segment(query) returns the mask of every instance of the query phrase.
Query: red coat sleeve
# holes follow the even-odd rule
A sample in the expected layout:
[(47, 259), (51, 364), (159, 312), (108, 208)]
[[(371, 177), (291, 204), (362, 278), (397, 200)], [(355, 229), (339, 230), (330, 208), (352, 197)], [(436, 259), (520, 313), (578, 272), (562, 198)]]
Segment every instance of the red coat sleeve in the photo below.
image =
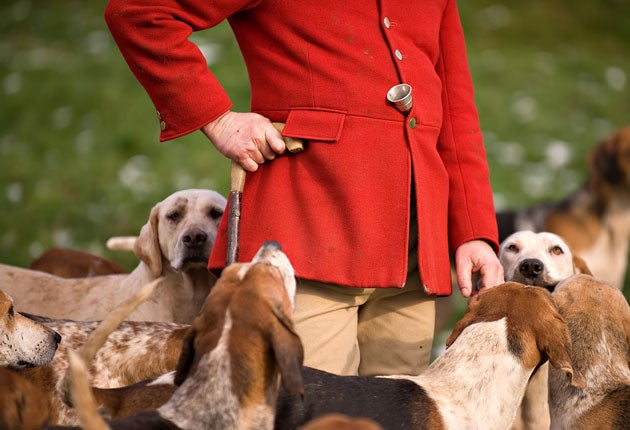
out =
[(227, 94), (208, 68), (206, 61), (197, 46), (188, 39), (192, 32), (209, 28), (216, 25), (235, 12), (253, 6), (251, 1), (223, 0), (219, 1), (197, 0), (182, 2), (171, 0), (110, 0), (105, 10), (105, 21), (130, 69), (149, 95), (160, 116), (161, 141), (173, 139), (197, 130), (229, 110), (232, 104)]
[(440, 33), (441, 56), (437, 68), (443, 82), (443, 124), (438, 144), (438, 149), (449, 175), (449, 242), (452, 249), (456, 249), (464, 242), (475, 239), (484, 239), (498, 251), (498, 240), (496, 222), (487, 160), (474, 99), (473, 85), (468, 64), (464, 36), (455, 1), (449, 1), (445, 11)]

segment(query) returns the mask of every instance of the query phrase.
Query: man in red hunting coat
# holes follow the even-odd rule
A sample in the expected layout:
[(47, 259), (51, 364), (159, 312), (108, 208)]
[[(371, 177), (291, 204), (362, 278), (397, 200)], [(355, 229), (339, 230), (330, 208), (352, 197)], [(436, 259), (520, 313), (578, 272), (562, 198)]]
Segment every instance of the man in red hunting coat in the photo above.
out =
[[(201, 130), (223, 155), (239, 163), (248, 172), (242, 199), (239, 260), (249, 261), (264, 240), (278, 240), (293, 264), (298, 281), (294, 321), (305, 346), (305, 364), (340, 374), (417, 374), (428, 364), (434, 330), (435, 296), (451, 294), (449, 246), (455, 253), (458, 283), (464, 297), (472, 293), (471, 273), (479, 271), (486, 289), (503, 281), (503, 272), (497, 258), (497, 230), (485, 151), (474, 101), (462, 30), (455, 0), (416, 2), (400, 0), (355, 1), (321, 0), (188, 0), (110, 0), (104, 17), (131, 70), (150, 96), (158, 112), (163, 141)], [(247, 64), (251, 88), (251, 112), (235, 113), (228, 95), (210, 71), (199, 49), (188, 38), (192, 32), (213, 27), (227, 18)], [(219, 271), (225, 263), (227, 222), (222, 223), (208, 267)], [(386, 97), (391, 88), (405, 83), (413, 101), (410, 110), (400, 109)], [(280, 134), (269, 121), (286, 123), (282, 135), (305, 140), (305, 150), (298, 154), (287, 154)]]

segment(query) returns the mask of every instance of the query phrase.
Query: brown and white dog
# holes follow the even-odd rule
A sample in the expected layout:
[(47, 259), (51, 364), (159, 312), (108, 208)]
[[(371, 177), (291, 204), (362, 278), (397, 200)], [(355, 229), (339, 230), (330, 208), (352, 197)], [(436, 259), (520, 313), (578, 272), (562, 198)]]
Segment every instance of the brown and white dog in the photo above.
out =
[(55, 318), (66, 318), (74, 320), (101, 320), (119, 303), (132, 295), (145, 284), (160, 277), (164, 278), (155, 294), (138, 308), (128, 319), (136, 320), (190, 323), (199, 311), (215, 279), (205, 267), (215, 239), (217, 229), (227, 200), (217, 192), (209, 190), (194, 189), (176, 192), (154, 206), (147, 222), (141, 229), (134, 251), (141, 261), (132, 273), (76, 279), (66, 279), (36, 271), (0, 264), (0, 287), (15, 297), (19, 311)]
[[(184, 339), (190, 325), (174, 323), (134, 321), (123, 321), (108, 337), (97, 353), (89, 368), (88, 378), (91, 385), (105, 389), (103, 393), (110, 394), (109, 389), (123, 387), (162, 375), (175, 370), (181, 351)], [(76, 414), (64, 402), (58, 387), (66, 372), (69, 364), (68, 354), (70, 350), (77, 350), (84, 344), (100, 323), (96, 321), (84, 321), (54, 320), (26, 314), (31, 318), (47, 327), (60, 333), (63, 339), (52, 361), (47, 365), (34, 368), (18, 369), (20, 374), (39, 388), (50, 404), (50, 424), (78, 424)], [(121, 396), (113, 394), (108, 402), (112, 403), (111, 409), (117, 410), (116, 399)], [(124, 409), (119, 413), (124, 414)]]
[(11, 297), (0, 291), (0, 388), (0, 428), (10, 430), (21, 430), (38, 429), (49, 420), (50, 408), (47, 399), (35, 386), (16, 372), (22, 369), (45, 365), (52, 360), (61, 338), (59, 334), (51, 329), (24, 317), (15, 311)]
[(566, 324), (557, 312), (549, 292), (541, 288), (525, 286), (517, 283), (506, 283), (481, 292), (472, 298), (463, 317), (456, 325), (447, 342), (448, 348), (419, 376), (370, 377), (354, 376), (339, 376), (309, 368), (303, 370), (305, 394), (303, 400), (298, 396), (282, 393), (279, 398), (275, 429), (293, 429), (315, 418), (330, 413), (339, 413), (354, 417), (365, 417), (375, 421), (385, 428), (434, 429), (506, 429), (513, 420), (528, 380), (533, 371), (548, 358), (553, 366), (562, 370), (574, 386), (583, 386), (583, 376), (573, 371), (570, 358), (571, 342)]
[[(288, 392), (300, 395), (302, 390), (300, 370), (303, 358), (302, 344), (293, 329), (291, 317), (294, 304), (295, 280), (293, 269), (288, 259), (276, 242), (266, 242), (250, 263), (236, 263), (226, 268), (209, 295), (200, 314), (194, 321), (186, 338), (175, 376), (176, 389), (170, 400), (157, 409), (111, 422), (111, 428), (158, 428), (251, 429), (273, 429), (276, 399), (280, 381)], [(103, 420), (92, 408), (93, 413), (82, 417), (82, 428), (103, 428)]]
[(37, 387), (19, 374), (8, 368), (0, 367), (0, 411), (0, 429), (7, 430), (39, 430), (44, 428), (50, 421), (50, 405), (46, 398)]
[[(17, 391), (10, 394), (0, 390), (0, 409), (9, 411), (0, 416), (0, 422), (4, 419), (11, 428), (24, 429), (30, 411), (44, 405), (41, 409), (42, 420), (31, 417), (33, 423), (52, 425), (60, 423), (79, 423), (76, 415), (62, 400), (63, 378), (66, 372), (69, 353), (73, 350), (87, 348), (92, 357), (96, 355), (94, 341), (83, 343), (85, 333), (67, 332), (64, 340), (51, 363), (52, 355), (47, 352), (40, 366), (14, 368), (13, 373), (1, 375), (8, 383), (14, 385)], [(171, 333), (173, 338), (180, 337), (179, 341), (153, 339), (147, 342), (146, 335), (162, 334), (158, 328), (162, 328), (167, 323), (126, 322), (122, 324), (134, 326), (141, 329), (147, 324), (156, 326), (142, 337), (138, 336), (138, 330), (121, 329), (117, 340), (107, 339), (110, 348), (109, 355), (100, 351), (95, 364), (91, 366), (90, 375), (98, 374), (98, 370), (105, 362), (109, 367), (105, 375), (98, 375), (102, 380), (107, 375), (117, 375), (123, 381), (127, 378), (140, 378), (146, 375), (162, 374), (161, 367), (174, 368), (178, 359), (184, 333), (176, 335), (177, 329)], [(89, 325), (90, 338), (102, 339), (104, 343), (108, 335), (102, 335), (103, 331), (110, 333), (113, 328), (151, 294), (159, 279), (145, 286), (118, 307), (102, 322), (79, 322), (74, 324)], [(55, 339), (60, 338), (50, 328), (16, 313), (20, 318), (44, 331), (53, 333)], [(177, 344), (178, 348), (174, 354), (167, 354), (171, 342)], [(119, 360), (114, 360), (110, 356), (118, 356)], [(163, 354), (156, 354), (156, 350), (163, 351)], [(73, 322), (64, 322), (69, 326)], [(40, 428), (33, 424), (32, 428)]]
[(12, 368), (26, 368), (45, 365), (53, 359), (61, 338), (58, 332), (27, 318), (15, 311), (13, 301), (11, 297), (0, 291), (0, 366)]
[[(543, 287), (552, 292), (558, 283), (578, 273), (590, 274), (589, 269), (581, 258), (574, 255), (566, 242), (558, 235), (548, 232), (519, 231), (511, 235), (502, 242), (500, 246), (499, 259), (504, 268), (505, 280), (518, 282), (528, 285)], [(515, 421), (511, 430), (539, 430), (549, 428), (550, 420), (547, 398), (548, 362), (535, 371), (529, 382)]]
[(563, 237), (574, 251), (584, 259), (596, 278), (609, 283), (618, 288), (623, 288), (629, 257), (630, 229), (630, 127), (625, 127), (617, 130), (599, 143), (590, 153), (588, 178), (583, 186), (562, 201), (546, 203), (519, 210), (510, 210), (498, 212), (497, 217), (501, 242), (514, 231), (521, 230), (546, 231), (555, 233)]
[(551, 416), (551, 429), (594, 430), (618, 430), (630, 428), (630, 308), (624, 296), (615, 288), (590, 276), (576, 275), (559, 284), (553, 294), (558, 310), (567, 323), (572, 338), (573, 348), (571, 358), (575, 370), (583, 374), (586, 379), (586, 387), (578, 390), (568, 385), (565, 377), (551, 368), (549, 374), (549, 401)]

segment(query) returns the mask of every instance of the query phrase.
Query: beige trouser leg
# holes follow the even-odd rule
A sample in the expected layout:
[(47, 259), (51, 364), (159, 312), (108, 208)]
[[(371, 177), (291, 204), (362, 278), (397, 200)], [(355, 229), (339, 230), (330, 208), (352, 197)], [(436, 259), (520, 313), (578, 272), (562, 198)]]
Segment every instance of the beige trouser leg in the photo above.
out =
[(338, 374), (346, 375), (407, 374), (419, 374), (429, 363), (432, 343), (435, 315), (435, 299), (424, 294), (417, 282), (404, 288), (366, 289), (335, 286), (311, 281), (299, 280), (296, 298), (296, 309), (294, 313), (295, 328), (302, 340), (305, 350), (305, 365)]
[(410, 232), (408, 277), (404, 288), (360, 288), (344, 287), (307, 280), (299, 279), (296, 296), (296, 308), (294, 314), (295, 327), (303, 342), (305, 350), (305, 365), (341, 375), (356, 375), (419, 374), (429, 363), (434, 332), (435, 316), (435, 297), (425, 295), (421, 287), (417, 264), (417, 229), (413, 211)]
[(359, 370), (359, 375), (390, 375), (395, 374), (418, 375), (429, 365), (433, 340), (435, 319), (435, 297), (430, 297), (424, 294), (416, 277), (415, 283), (408, 283), (402, 290), (389, 288), (375, 290), (368, 301), (359, 309), (358, 338), (361, 356)]

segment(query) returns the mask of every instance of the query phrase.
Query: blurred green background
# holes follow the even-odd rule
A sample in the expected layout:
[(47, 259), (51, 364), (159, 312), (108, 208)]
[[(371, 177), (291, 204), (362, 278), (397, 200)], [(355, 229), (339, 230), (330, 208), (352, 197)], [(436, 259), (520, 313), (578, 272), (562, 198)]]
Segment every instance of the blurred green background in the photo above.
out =
[[(157, 121), (152, 104), (127, 67), (108, 32), (102, 16), (106, 1), (55, 0), (4, 0), (0, 8), (0, 262), (24, 266), (50, 246), (64, 246), (90, 251), (111, 258), (132, 269), (137, 263), (133, 255), (105, 250), (104, 242), (113, 235), (137, 235), (153, 204), (176, 190), (195, 187), (213, 188), (227, 195), (229, 163), (198, 133), (167, 143), (159, 143)], [(627, 0), (550, 0), (510, 1), (462, 0), (458, 3), (465, 31), (482, 128), (485, 135), (497, 208), (518, 207), (564, 196), (576, 189), (585, 180), (587, 155), (591, 147), (615, 128), (630, 124), (630, 17)], [(247, 111), (249, 90), (242, 60), (226, 24), (192, 36), (201, 45), (211, 67), (235, 102), (235, 110)]]

